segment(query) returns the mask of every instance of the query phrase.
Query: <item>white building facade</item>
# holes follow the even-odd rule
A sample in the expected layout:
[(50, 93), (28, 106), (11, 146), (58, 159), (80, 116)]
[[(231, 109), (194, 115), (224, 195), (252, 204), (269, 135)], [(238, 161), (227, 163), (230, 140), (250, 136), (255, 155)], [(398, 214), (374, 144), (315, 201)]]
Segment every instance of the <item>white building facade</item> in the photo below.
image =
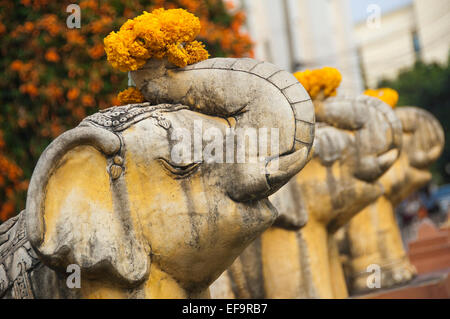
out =
[(378, 26), (362, 21), (354, 26), (356, 41), (362, 63), (363, 76), (368, 87), (372, 88), (376, 87), (380, 80), (396, 78), (400, 70), (411, 67), (419, 59), (427, 63), (434, 62), (443, 63), (447, 62), (450, 46), (450, 0), (414, 0), (409, 4), (396, 10), (385, 13), (381, 10), (381, 14)]
[(304, 69), (311, 69), (326, 66), (330, 66), (338, 68), (342, 74), (343, 80), (338, 94), (349, 93), (360, 93), (363, 88), (356, 47), (353, 38), (353, 28), (351, 20), (349, 0), (233, 0), (237, 6), (243, 8), (247, 15), (247, 28), (255, 44), (255, 58), (273, 63), (291, 72)]
[[(380, 80), (394, 78), (401, 69), (411, 67), (417, 59), (427, 62), (447, 63), (450, 40), (450, 0), (411, 0), (409, 4), (386, 13), (380, 5), (378, 23), (374, 23), (373, 14), (377, 14), (367, 5), (366, 19), (354, 25), (351, 16), (350, 0), (233, 0), (236, 6), (244, 9), (247, 15), (246, 27), (255, 43), (255, 58), (273, 63), (291, 72), (328, 66), (336, 67), (342, 74), (343, 80), (337, 94), (360, 94), (365, 87), (372, 88), (376, 87)], [(375, 7), (378, 1), (374, 0)]]

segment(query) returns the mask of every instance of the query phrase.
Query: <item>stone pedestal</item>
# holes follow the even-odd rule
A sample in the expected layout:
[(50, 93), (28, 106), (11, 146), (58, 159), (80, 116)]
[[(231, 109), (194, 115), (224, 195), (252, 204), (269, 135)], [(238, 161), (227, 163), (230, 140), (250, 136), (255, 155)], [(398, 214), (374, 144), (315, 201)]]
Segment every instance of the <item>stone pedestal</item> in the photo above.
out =
[(353, 298), (374, 299), (450, 299), (450, 229), (446, 228), (438, 229), (429, 219), (425, 219), (419, 224), (417, 240), (413, 242), (409, 243), (409, 250), (408, 255), (411, 262), (417, 269), (419, 275), (408, 284), (384, 290), (378, 289), (372, 293), (355, 296)]
[(419, 224), (418, 237), (416, 241), (409, 243), (409, 251), (408, 253), (411, 263), (416, 267), (419, 274), (423, 274), (448, 268), (450, 268), (450, 229), (437, 229), (430, 220), (426, 219)]
[(420, 275), (414, 279), (407, 285), (387, 290), (381, 290), (370, 294), (355, 296), (352, 298), (363, 299), (450, 299), (450, 268), (444, 270), (427, 274)]

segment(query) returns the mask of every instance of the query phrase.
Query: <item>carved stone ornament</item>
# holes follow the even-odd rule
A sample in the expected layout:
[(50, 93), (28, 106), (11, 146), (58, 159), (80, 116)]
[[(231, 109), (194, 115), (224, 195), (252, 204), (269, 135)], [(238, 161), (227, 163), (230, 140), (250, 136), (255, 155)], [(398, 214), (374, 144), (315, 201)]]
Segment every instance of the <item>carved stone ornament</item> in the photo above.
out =
[(22, 213), (17, 216), (12, 218), (0, 226), (0, 297), (3, 297), (9, 289), (10, 297), (17, 299), (33, 299), (34, 295), (33, 288), (30, 279), (30, 275), (40, 262), (30, 244), (26, 235), (26, 230), (24, 226), (24, 216)]
[(117, 106), (105, 109), (99, 112), (85, 118), (81, 124), (82, 127), (84, 123), (89, 122), (114, 132), (122, 131), (134, 124), (144, 119), (149, 118), (155, 119), (158, 125), (165, 129), (169, 129), (171, 125), (170, 121), (160, 112), (172, 112), (188, 108), (187, 106), (179, 104), (175, 105), (168, 104), (152, 105), (148, 102), (144, 103), (130, 104), (123, 106)]

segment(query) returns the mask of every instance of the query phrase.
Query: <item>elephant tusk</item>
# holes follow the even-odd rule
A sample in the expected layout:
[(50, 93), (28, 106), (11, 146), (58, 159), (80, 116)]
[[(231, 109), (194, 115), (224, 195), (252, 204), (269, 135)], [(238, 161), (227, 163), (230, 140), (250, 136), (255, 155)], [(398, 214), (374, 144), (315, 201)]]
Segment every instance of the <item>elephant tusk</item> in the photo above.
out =
[(390, 168), (394, 162), (395, 162), (399, 155), (399, 150), (397, 149), (392, 149), (377, 157), (379, 158), (378, 159), (378, 163), (380, 168), (383, 172)]
[[(283, 185), (291, 178), (299, 172), (307, 163), (311, 157), (308, 154), (308, 149), (305, 145), (302, 148), (290, 154), (281, 156), (271, 160), (267, 163), (266, 167), (268, 184), (270, 185), (272, 191), (276, 190)], [(273, 167), (278, 165), (278, 169), (274, 168), (276, 167)]]

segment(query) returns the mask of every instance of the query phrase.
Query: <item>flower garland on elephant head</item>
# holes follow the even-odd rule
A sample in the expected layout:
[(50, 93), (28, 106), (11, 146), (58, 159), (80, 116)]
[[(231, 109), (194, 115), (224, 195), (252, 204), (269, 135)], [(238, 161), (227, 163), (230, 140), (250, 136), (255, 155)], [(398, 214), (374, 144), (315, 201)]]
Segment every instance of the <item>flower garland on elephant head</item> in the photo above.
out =
[(319, 69), (300, 71), (293, 74), (303, 86), (306, 90), (310, 96), (312, 100), (322, 100), (328, 97), (337, 95), (337, 89), (342, 81), (342, 77), (340, 72), (336, 68), (328, 67), (324, 67)]
[(389, 88), (382, 88), (378, 89), (369, 89), (364, 92), (364, 94), (370, 96), (375, 97), (381, 100), (389, 105), (393, 108), (395, 108), (399, 98), (398, 92), (393, 89)]
[[(124, 23), (117, 32), (111, 32), (104, 40), (105, 50), (108, 62), (115, 68), (125, 72), (134, 71), (140, 68), (151, 58), (160, 59), (166, 57), (169, 62), (179, 67), (184, 67), (207, 59), (210, 56), (203, 43), (194, 40), (201, 30), (200, 20), (194, 15), (183, 9), (167, 9), (161, 8), (154, 10), (150, 13), (145, 11), (139, 16)], [(118, 99), (121, 105), (145, 101), (141, 93), (136, 88), (132, 87), (119, 93)]]
[[(337, 95), (337, 89), (341, 83), (342, 77), (340, 73), (337, 69), (330, 67), (325, 67), (321, 69), (309, 70), (296, 72), (294, 75), (304, 87), (313, 100), (321, 101), (328, 97)], [(381, 88), (379, 89), (368, 89), (363, 94), (377, 98), (390, 105), (393, 109), (396, 105), (399, 98), (398, 92), (390, 88)]]
[(117, 96), (118, 102), (119, 100), (120, 105), (123, 105), (137, 103), (141, 103), (145, 101), (144, 97), (142, 94), (137, 88), (133, 87), (130, 87), (120, 92)]

